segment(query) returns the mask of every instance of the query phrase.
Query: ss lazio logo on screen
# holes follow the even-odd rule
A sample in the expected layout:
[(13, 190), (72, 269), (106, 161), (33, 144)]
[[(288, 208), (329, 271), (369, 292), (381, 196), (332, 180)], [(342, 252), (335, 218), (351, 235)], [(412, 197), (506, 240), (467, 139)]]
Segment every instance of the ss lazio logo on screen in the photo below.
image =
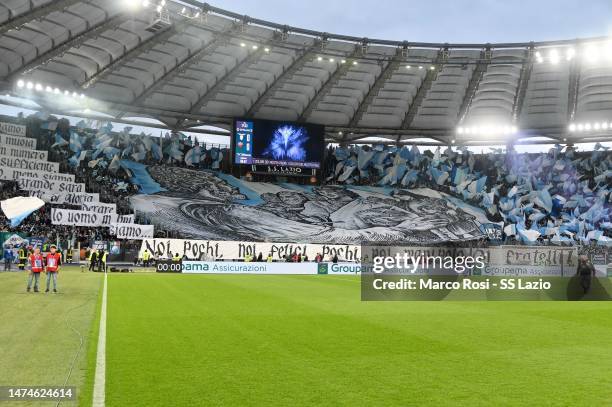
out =
[(306, 157), (306, 152), (304, 145), (308, 139), (308, 134), (305, 128), (291, 125), (284, 125), (276, 129), (273, 134), (269, 145), (263, 153), (264, 156), (270, 157), (276, 160), (304, 161)]

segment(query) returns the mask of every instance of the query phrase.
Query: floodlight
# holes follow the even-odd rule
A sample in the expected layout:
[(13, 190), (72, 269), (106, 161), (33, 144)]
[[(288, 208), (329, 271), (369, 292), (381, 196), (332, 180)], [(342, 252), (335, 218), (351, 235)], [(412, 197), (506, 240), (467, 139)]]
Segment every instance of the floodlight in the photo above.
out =
[(584, 125), (582, 124), (578, 124), (577, 126), (577, 130), (580, 132), (584, 131)]
[(156, 10), (158, 13), (161, 12), (162, 8), (161, 4), (160, 6), (159, 4), (156, 9)]
[(601, 126), (599, 122), (595, 122), (597, 123), (594, 123), (594, 130), (600, 130)]
[(45, 91), (51, 93), (53, 92), (53, 90), (50, 86), (46, 86)]
[(604, 130), (608, 130), (609, 126), (608, 122), (603, 122), (602, 125), (602, 129)]
[(41, 91), (43, 90), (43, 86), (39, 83), (36, 83), (35, 88), (36, 91)]
[(319, 56), (318, 58), (317, 56), (317, 61), (322, 61), (323, 59), (323, 58)]
[(457, 132), (459, 134), (463, 134), (464, 132), (464, 128), (462, 127), (458, 127)]
[(575, 54), (575, 49), (573, 48), (568, 48), (566, 54), (566, 59), (567, 61), (571, 61), (574, 58)]
[(22, 80), (18, 80), (17, 85), (19, 88), (23, 88), (25, 86), (25, 82)]
[(407, 65), (406, 67), (407, 69), (411, 69), (411, 65)]
[(60, 89), (56, 87), (55, 89), (54, 87), (54, 91), (53, 89), (54, 94), (60, 94)]
[(418, 69), (421, 70), (423, 69), (423, 66), (418, 66)]
[(31, 82), (27, 82), (27, 85), (26, 86), (28, 90), (30, 90), (34, 88), (34, 84)]
[(143, 0), (142, 5), (142, 6), (146, 8), (147, 7), (149, 6), (149, 0)]
[(576, 130), (576, 125), (572, 123), (572, 124), (569, 125), (569, 131), (571, 132), (575, 132)]
[(593, 128), (592, 127), (590, 123), (586, 123), (584, 127), (585, 131), (589, 131)]
[(552, 49), (551, 51), (550, 49), (549, 56), (550, 62), (554, 65), (558, 64), (560, 59), (559, 56), (558, 50), (554, 49)]
[(595, 45), (589, 44), (585, 50), (585, 56), (588, 62), (593, 63), (597, 62), (599, 60), (599, 56), (598, 49), (594, 46)]

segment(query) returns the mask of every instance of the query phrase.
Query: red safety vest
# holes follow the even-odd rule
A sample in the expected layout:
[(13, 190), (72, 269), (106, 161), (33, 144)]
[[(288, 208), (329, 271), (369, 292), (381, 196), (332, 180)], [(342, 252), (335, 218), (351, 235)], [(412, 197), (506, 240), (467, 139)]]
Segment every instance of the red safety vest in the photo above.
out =
[(46, 258), (46, 268), (47, 272), (54, 272), (58, 271), (59, 266), (61, 257), (62, 256), (58, 253), (53, 254), (49, 253)]
[(43, 271), (43, 256), (41, 255), (35, 255), (33, 254), (29, 256), (29, 260), (31, 267), (32, 272), (37, 273), (39, 273)]

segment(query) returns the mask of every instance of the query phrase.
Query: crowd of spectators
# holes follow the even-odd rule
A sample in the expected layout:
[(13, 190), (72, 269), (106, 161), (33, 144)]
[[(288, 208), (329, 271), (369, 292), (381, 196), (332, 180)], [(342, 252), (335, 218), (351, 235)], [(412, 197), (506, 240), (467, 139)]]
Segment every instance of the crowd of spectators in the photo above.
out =
[[(465, 149), (427, 150), (422, 153), (414, 147), (395, 148), (386, 146), (330, 147), (325, 152), (326, 184), (337, 184), (388, 186), (400, 188), (426, 187), (446, 193), (472, 205), (482, 207), (490, 221), (516, 226), (510, 234), (508, 227), (502, 229), (502, 240), (509, 244), (523, 242), (521, 231), (539, 231), (535, 242), (565, 244), (581, 242), (587, 232), (595, 230), (602, 232), (598, 236), (611, 237), (610, 218), (610, 193), (612, 182), (612, 155), (606, 150), (581, 153), (572, 148), (555, 147), (549, 153), (520, 155), (513, 152), (492, 151), (488, 154), (474, 154)], [(72, 125), (64, 119), (28, 117), (19, 119), (28, 126), (29, 137), (36, 137), (38, 147), (49, 151), (50, 160), (60, 162), (60, 171), (75, 174), (75, 181), (86, 185), (87, 192), (100, 194), (100, 202), (117, 204), (117, 213), (124, 215), (132, 213), (128, 198), (139, 192), (139, 186), (133, 182), (131, 170), (118, 163), (123, 159), (133, 160), (145, 165), (172, 166), (228, 171), (230, 167), (228, 151), (220, 148), (200, 145), (182, 134), (169, 134), (160, 138), (130, 135), (128, 131), (114, 132), (107, 126), (87, 127), (92, 123)], [(4, 216), (0, 214), (0, 231), (21, 231), (27, 234), (82, 242), (109, 239), (108, 228), (51, 227), (49, 205), (34, 213), (16, 228), (11, 228)], [(4, 199), (24, 194), (15, 183), (2, 182), (0, 196)], [(179, 234), (156, 229), (156, 237), (181, 238)], [(605, 203), (599, 217), (589, 212), (588, 206)], [(147, 219), (136, 218), (136, 223), (147, 223)], [(79, 209), (64, 205), (59, 207)]]
[(593, 151), (579, 152), (575, 147), (555, 145), (546, 153), (519, 154), (510, 147), (507, 151), (493, 149), (487, 154), (476, 154), (465, 148), (425, 150), (422, 154), (417, 147), (357, 146), (330, 148), (327, 155), (327, 182), (333, 184), (380, 186), (398, 188), (427, 188), (442, 192), (473, 206), (482, 208), (489, 221), (503, 225), (502, 240), (507, 243), (551, 243), (560, 244), (589, 243), (593, 240), (608, 245), (612, 234), (612, 151), (598, 144)]

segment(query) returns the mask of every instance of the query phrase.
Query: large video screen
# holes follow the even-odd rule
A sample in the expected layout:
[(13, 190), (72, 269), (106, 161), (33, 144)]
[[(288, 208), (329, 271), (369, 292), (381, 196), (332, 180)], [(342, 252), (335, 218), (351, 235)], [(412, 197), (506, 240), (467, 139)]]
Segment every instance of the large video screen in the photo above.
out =
[(234, 123), (233, 145), (234, 153), (234, 163), (240, 165), (272, 165), (307, 168), (320, 169), (324, 148), (324, 126), (307, 124), (261, 120), (247, 120), (237, 119)]

